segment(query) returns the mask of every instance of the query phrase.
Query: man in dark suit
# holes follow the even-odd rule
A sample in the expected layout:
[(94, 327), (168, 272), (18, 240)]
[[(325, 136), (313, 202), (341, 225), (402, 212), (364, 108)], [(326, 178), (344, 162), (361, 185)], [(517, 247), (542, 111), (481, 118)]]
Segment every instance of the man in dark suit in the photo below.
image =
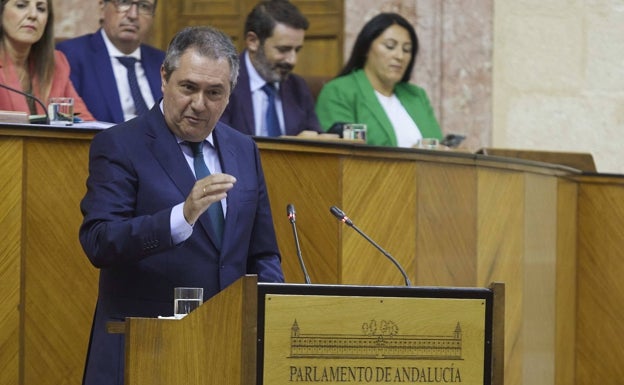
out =
[(160, 70), (164, 57), (164, 52), (142, 43), (147, 37), (153, 22), (156, 0), (143, 0), (136, 2), (128, 0), (102, 0), (100, 4), (102, 15), (100, 31), (61, 42), (56, 47), (65, 54), (71, 66), (70, 77), (76, 90), (85, 102), (89, 110), (97, 120), (116, 123), (120, 123), (146, 111), (161, 98)]
[[(274, 0), (259, 2), (248, 15), (245, 25), (245, 35), (246, 49), (240, 57), (241, 67), (238, 83), (232, 94), (229, 104), (220, 121), (225, 123), (248, 135), (263, 136), (295, 135), (305, 130), (320, 132), (320, 125), (314, 109), (314, 99), (304, 79), (291, 73), (296, 63), (298, 52), (303, 47), (304, 36), (309, 24), (307, 20), (293, 4), (286, 0)], [(271, 100), (271, 94), (276, 96)]]
[[(218, 121), (236, 82), (239, 64), (236, 50), (228, 36), (210, 27), (189, 27), (177, 34), (171, 42), (162, 69), (163, 99), (147, 113), (97, 134), (91, 144), (86, 195), (80, 204), (84, 217), (79, 236), (84, 250), (93, 265), (100, 269), (99, 290), (83, 384), (123, 384), (124, 336), (106, 333), (106, 322), (131, 316), (154, 317), (173, 314), (174, 287), (202, 287), (205, 301), (245, 274), (257, 274), (259, 281), (280, 282), (284, 280), (263, 172), (257, 147), (251, 138)], [(200, 175), (206, 167), (207, 176)]]

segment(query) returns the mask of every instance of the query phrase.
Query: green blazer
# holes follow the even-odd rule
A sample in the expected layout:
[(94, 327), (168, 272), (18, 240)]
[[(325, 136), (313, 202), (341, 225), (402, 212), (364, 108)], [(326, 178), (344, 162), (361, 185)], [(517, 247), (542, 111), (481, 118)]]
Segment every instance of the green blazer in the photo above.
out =
[[(383, 146), (397, 146), (397, 141), (394, 129), (382, 106), (379, 102), (370, 83), (363, 70), (357, 70), (349, 74), (336, 78), (325, 84), (318, 96), (315, 108), (322, 127), (326, 132), (335, 122), (350, 123), (367, 123), (367, 144)], [(394, 92), (411, 117), (416, 123), (423, 137), (443, 139), (442, 133), (427, 95), (423, 89), (410, 83), (397, 83)]]

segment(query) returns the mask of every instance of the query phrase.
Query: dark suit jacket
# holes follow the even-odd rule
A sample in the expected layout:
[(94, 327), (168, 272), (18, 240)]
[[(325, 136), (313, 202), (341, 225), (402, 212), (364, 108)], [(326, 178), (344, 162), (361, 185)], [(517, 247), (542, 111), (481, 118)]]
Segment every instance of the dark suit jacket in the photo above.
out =
[[(100, 121), (119, 123), (123, 122), (124, 118), (118, 91), (109, 55), (100, 31), (94, 33), (67, 40), (57, 44), (57, 49), (61, 51), (66, 55), (71, 67), (70, 77), (77, 92), (82, 97), (93, 116)], [(145, 71), (151, 91), (155, 101), (159, 100), (162, 96), (161, 85), (160, 68), (164, 60), (165, 52), (146, 45), (141, 45), (141, 63)]]
[[(294, 74), (290, 74), (286, 80), (280, 83), (279, 91), (282, 103), (286, 135), (296, 135), (304, 130), (310, 130), (321, 132), (320, 125), (314, 109), (314, 99), (304, 79)], [(255, 135), (255, 126), (253, 112), (251, 92), (249, 84), (249, 74), (246, 67), (243, 52), (240, 56), (240, 68), (237, 84), (230, 97), (229, 103), (221, 118), (221, 122), (225, 123), (238, 130), (248, 135)]]
[(257, 274), (260, 281), (284, 282), (259, 151), (252, 139), (221, 123), (215, 128), (213, 135), (223, 171), (236, 177), (237, 181), (227, 197), (228, 204), (221, 250), (217, 249), (213, 240), (214, 233), (207, 213), (203, 214), (195, 225), (191, 237), (178, 246), (171, 243), (170, 216), (172, 207), (184, 201), (195, 182), (195, 178), (157, 104), (148, 113), (97, 134), (91, 143), (87, 192), (81, 203), (84, 220), (80, 230), (80, 241), (92, 264), (100, 269), (99, 291), (85, 373), (85, 384), (123, 384), (123, 336), (108, 334), (105, 329), (106, 321), (121, 320), (129, 316), (152, 317), (173, 315), (173, 298), (174, 286), (203, 287), (205, 301), (246, 273)]

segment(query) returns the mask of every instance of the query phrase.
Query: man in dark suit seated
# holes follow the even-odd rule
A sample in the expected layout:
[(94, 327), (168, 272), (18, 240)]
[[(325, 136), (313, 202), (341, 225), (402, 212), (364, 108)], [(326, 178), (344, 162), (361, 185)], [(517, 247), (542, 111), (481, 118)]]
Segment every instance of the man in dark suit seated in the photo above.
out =
[(153, 18), (157, 0), (104, 0), (99, 2), (102, 12), (101, 28), (96, 32), (58, 43), (57, 48), (65, 54), (71, 66), (70, 77), (78, 93), (84, 100), (89, 110), (97, 120), (116, 123), (122, 122), (145, 112), (161, 98), (160, 70), (164, 57), (164, 52), (142, 43), (147, 37), (153, 23)]
[(273, 0), (259, 2), (248, 15), (245, 25), (245, 36), (246, 50), (240, 55), (241, 67), (238, 84), (233, 92), (228, 106), (222, 117), (221, 121), (249, 135), (264, 136), (296, 135), (305, 130), (320, 132), (320, 125), (314, 109), (314, 99), (304, 79), (291, 73), (296, 63), (298, 54), (303, 45), (305, 33), (309, 25), (308, 21), (293, 4), (286, 0)]
[(239, 65), (238, 54), (228, 35), (209, 27), (190, 27), (177, 34), (171, 42), (162, 69), (163, 99), (148, 112), (136, 118), (98, 133), (91, 143), (86, 194), (80, 205), (84, 218), (79, 234), (81, 245), (93, 265), (100, 269), (99, 290), (83, 384), (89, 385), (123, 385), (124, 361), (124, 335), (106, 333), (106, 322), (133, 317), (150, 317), (173, 315), (174, 287), (202, 287), (205, 301), (245, 274), (257, 274), (259, 282), (284, 282), (267, 191), (258, 149), (253, 139), (218, 121), (227, 104), (232, 89), (236, 83)]

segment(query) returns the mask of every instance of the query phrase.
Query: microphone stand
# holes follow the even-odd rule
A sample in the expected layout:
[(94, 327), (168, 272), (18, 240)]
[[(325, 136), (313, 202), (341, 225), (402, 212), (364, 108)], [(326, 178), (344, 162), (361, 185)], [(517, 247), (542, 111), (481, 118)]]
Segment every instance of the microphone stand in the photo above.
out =
[(48, 125), (50, 124), (49, 114), (45, 105), (41, 100), (33, 95), (11, 87), (4, 84), (0, 83), (0, 87), (19, 94), (33, 100), (41, 106), (44, 112), (45, 116), (45, 124)]
[(296, 220), (294, 207), (291, 203), (287, 207), (288, 218), (291, 224), (292, 229), (295, 242), (296, 250), (298, 258), (302, 271), (304, 275), (305, 283), (310, 284), (311, 282), (305, 265), (303, 259), (301, 252), (295, 221)]
[(398, 269), (402, 275), (404, 279), (406, 286), (411, 286), (411, 282), (408, 277), (405, 271), (395, 258), (393, 257), (385, 250), (367, 235), (356, 226), (346, 215), (338, 208), (333, 205), (330, 209), (331, 213), (348, 226), (351, 227), (359, 234), (363, 237), (392, 262)]
[(355, 224), (351, 223), (350, 227), (351, 227), (362, 236), (367, 240), (375, 247), (385, 256), (398, 268), (402, 275), (404, 279), (406, 286), (411, 286), (411, 282), (408, 277), (406, 273), (395, 258), (394, 258), (386, 251), (368, 236), (358, 228)]

